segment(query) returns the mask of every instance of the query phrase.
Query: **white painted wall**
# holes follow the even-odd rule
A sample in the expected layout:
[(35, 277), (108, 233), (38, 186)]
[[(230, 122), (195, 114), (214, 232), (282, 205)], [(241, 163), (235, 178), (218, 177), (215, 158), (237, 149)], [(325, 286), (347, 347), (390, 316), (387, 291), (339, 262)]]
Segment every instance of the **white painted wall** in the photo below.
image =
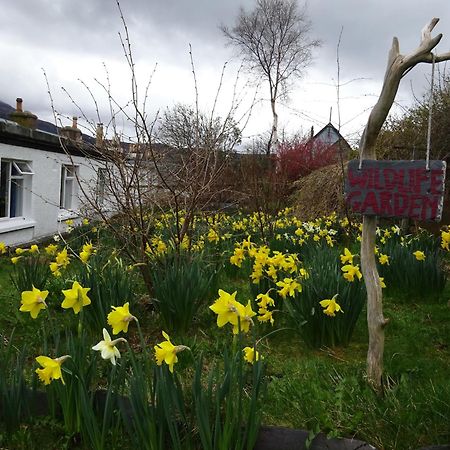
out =
[(73, 156), (72, 159), (67, 155), (36, 149), (0, 143), (0, 159), (17, 160), (26, 161), (30, 163), (34, 173), (31, 177), (31, 185), (28, 192), (24, 192), (24, 217), (7, 219), (0, 217), (0, 240), (9, 246), (27, 243), (33, 240), (53, 235), (59, 231), (64, 231), (66, 227), (64, 221), (69, 218), (73, 218), (75, 223), (82, 219), (82, 211), (85, 200), (81, 192), (80, 186), (77, 186), (77, 197), (74, 202), (75, 208), (71, 211), (61, 210), (59, 206), (60, 198), (61, 168), (62, 164), (78, 166), (78, 178), (83, 187), (92, 195), (96, 187), (98, 162), (79, 156)]

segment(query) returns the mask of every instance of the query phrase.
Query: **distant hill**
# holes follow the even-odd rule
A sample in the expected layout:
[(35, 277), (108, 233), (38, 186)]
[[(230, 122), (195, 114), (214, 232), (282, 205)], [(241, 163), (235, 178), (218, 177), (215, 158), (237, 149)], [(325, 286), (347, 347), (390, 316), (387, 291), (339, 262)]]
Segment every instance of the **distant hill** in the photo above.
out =
[[(58, 134), (58, 129), (53, 123), (45, 121), (38, 119), (37, 122), (37, 129), (43, 131), (54, 134)], [(12, 106), (0, 100), (0, 118), (10, 120), (9, 114), (15, 110)], [(83, 134), (83, 141), (93, 144), (95, 143), (95, 138), (85, 134)]]

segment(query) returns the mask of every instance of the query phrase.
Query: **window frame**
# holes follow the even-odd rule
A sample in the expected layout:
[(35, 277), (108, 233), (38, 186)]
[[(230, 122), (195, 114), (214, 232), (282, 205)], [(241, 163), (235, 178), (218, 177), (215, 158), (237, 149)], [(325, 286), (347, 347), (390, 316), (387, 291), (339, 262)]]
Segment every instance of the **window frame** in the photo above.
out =
[[(78, 183), (78, 172), (79, 166), (74, 164), (62, 164), (61, 167), (60, 190), (59, 206), (60, 210), (69, 211), (75, 211), (77, 205), (76, 203), (76, 199)], [(67, 184), (68, 180), (71, 184), (70, 205), (67, 204)]]
[[(31, 167), (31, 161), (18, 160), (11, 158), (0, 158), (0, 168), (6, 163), (6, 180), (4, 193), (1, 194), (5, 197), (4, 210), (4, 215), (0, 216), (0, 221), (24, 218), (26, 217), (27, 209), (27, 200), (26, 195), (27, 191), (31, 191), (31, 180), (34, 173)], [(14, 198), (14, 206), (15, 210), (19, 209), (21, 211), (15, 212), (12, 216), (13, 196)], [(0, 172), (0, 193), (3, 181), (1, 179), (1, 170)], [(17, 188), (17, 190), (13, 189), (14, 184)], [(20, 182), (15, 182), (15, 180), (20, 180)]]

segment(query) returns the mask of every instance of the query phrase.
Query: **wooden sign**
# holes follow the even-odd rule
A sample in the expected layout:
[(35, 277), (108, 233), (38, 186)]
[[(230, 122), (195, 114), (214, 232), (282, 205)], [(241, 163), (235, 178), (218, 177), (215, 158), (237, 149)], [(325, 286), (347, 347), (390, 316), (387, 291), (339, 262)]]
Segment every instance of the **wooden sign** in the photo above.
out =
[(442, 214), (445, 180), (446, 162), (435, 160), (429, 162), (429, 170), (426, 170), (425, 161), (413, 161), (363, 160), (360, 168), (360, 160), (351, 160), (348, 164), (348, 169), (346, 181), (346, 202), (352, 211), (365, 215), (372, 215), (384, 217), (406, 217), (423, 221), (427, 220), (440, 221)]

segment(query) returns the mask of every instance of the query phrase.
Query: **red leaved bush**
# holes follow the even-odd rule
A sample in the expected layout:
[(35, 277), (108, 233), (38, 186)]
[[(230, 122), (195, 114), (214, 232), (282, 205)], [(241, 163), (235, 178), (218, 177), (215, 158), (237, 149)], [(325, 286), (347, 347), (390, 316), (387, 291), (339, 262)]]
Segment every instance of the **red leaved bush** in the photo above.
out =
[(278, 173), (286, 178), (290, 181), (294, 181), (309, 174), (315, 170), (337, 162), (339, 153), (338, 143), (331, 145), (327, 145), (317, 141), (310, 141), (306, 142), (282, 143), (279, 147), (277, 154), (277, 161), (276, 165)]

